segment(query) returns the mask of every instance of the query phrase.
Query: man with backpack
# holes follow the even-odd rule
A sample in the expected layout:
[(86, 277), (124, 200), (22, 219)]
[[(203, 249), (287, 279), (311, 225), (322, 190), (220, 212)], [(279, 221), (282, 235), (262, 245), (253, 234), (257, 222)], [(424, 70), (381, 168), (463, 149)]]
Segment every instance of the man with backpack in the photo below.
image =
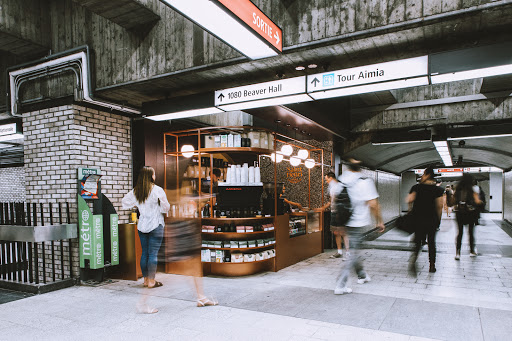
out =
[[(382, 218), (378, 198), (379, 196), (373, 181), (363, 176), (361, 172), (361, 162), (350, 158), (348, 166), (348, 171), (344, 172), (340, 178), (341, 184), (347, 191), (350, 202), (351, 209), (351, 213), (344, 225), (352, 243), (352, 256), (343, 270), (334, 290), (334, 294), (340, 294), (351, 293), (352, 289), (347, 286), (348, 277), (353, 268), (357, 274), (358, 278), (357, 283), (362, 284), (371, 280), (370, 276), (364, 271), (363, 267), (362, 260), (359, 254), (359, 247), (362, 241), (363, 234), (366, 230), (365, 227), (369, 227), (372, 223), (371, 215), (375, 220), (376, 226), (379, 232), (384, 232), (385, 228)], [(340, 213), (342, 207), (350, 206), (345, 204), (338, 208), (337, 212)]]
[[(346, 195), (346, 191), (342, 195), (343, 186), (338, 182), (334, 173), (330, 172), (326, 174), (325, 179), (329, 187), (329, 193), (331, 201), (322, 207), (321, 206), (322, 211), (331, 206), (331, 213), (330, 228), (334, 235), (338, 251), (329, 258), (341, 258), (345, 261), (350, 256), (349, 251), (349, 238), (342, 223), (346, 222), (342, 216), (343, 214), (343, 207), (341, 206), (346, 200), (341, 196)], [(342, 249), (342, 239), (345, 246), (346, 251), (344, 256)]]

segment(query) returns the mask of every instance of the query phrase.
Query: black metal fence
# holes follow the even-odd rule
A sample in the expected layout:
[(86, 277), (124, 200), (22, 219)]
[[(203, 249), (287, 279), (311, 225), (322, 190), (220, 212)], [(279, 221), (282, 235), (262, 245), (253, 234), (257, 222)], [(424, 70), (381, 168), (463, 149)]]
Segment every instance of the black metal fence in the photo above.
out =
[[(73, 278), (72, 253), (72, 240), (55, 240), (43, 242), (28, 242), (0, 240), (0, 280), (28, 284), (44, 284)], [(0, 225), (12, 225), (13, 230), (17, 226), (39, 226), (71, 223), (70, 204), (66, 203), (36, 203), (0, 203)]]

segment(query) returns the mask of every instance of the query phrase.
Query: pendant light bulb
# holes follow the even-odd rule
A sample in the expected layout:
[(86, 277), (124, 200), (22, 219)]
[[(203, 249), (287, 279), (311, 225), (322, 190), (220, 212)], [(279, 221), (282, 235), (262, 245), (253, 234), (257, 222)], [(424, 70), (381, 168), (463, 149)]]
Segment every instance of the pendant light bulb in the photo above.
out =
[(304, 149), (300, 149), (297, 154), (298, 158), (301, 158), (299, 159), (304, 160), (308, 158), (309, 154), (309, 152), (308, 151)]
[(300, 165), (301, 161), (298, 157), (294, 156), (292, 156), (289, 161), (291, 165), (295, 167), (299, 165)]
[(289, 156), (293, 153), (293, 147), (287, 144), (286, 144), (284, 145), (283, 145), (281, 149), (281, 153), (284, 155)]
[(310, 169), (314, 167), (315, 165), (315, 161), (312, 159), (306, 159), (304, 163), (307, 168)]
[(273, 162), (275, 162), (280, 163), (283, 159), (283, 155), (281, 154), (277, 154), (277, 158), (276, 159), (276, 154), (274, 153), (272, 153), (270, 157)]
[(194, 152), (194, 147), (191, 145), (183, 145), (181, 149), (182, 154), (184, 157), (189, 158), (193, 156), (194, 155), (193, 150)]

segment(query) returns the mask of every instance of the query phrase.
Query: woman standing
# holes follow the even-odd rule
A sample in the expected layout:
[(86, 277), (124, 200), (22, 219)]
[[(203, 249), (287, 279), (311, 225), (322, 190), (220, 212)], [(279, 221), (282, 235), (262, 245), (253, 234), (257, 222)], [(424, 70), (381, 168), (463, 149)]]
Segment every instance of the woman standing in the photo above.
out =
[(123, 197), (122, 202), (123, 209), (130, 209), (134, 207), (138, 208), (140, 215), (139, 221), (137, 227), (142, 249), (140, 265), (144, 279), (144, 286), (150, 288), (161, 287), (162, 283), (155, 280), (155, 276), (157, 265), (157, 256), (162, 242), (164, 230), (164, 219), (163, 215), (169, 211), (170, 207), (164, 190), (160, 187), (154, 184), (155, 178), (155, 172), (153, 168), (144, 166), (139, 174), (135, 188)]
[(429, 259), (430, 263), (429, 272), (436, 272), (435, 264), (436, 258), (436, 231), (440, 224), (443, 206), (443, 196), (444, 190), (436, 185), (434, 177), (434, 171), (432, 167), (427, 167), (422, 176), (419, 184), (413, 186), (408, 197), (408, 202), (412, 207), (412, 215), (416, 225), (415, 240), (415, 249), (413, 255), (411, 256), (409, 270), (412, 275), (416, 277), (416, 262), (418, 254), (421, 250), (425, 237), (428, 237), (428, 243)]
[(468, 229), (470, 245), (470, 257), (476, 257), (477, 255), (475, 246), (474, 229), (475, 223), (478, 212), (477, 209), (481, 202), (478, 193), (475, 192), (473, 188), (473, 180), (472, 176), (468, 174), (464, 174), (461, 180), (457, 185), (455, 192), (455, 204), (456, 217), (458, 228), (458, 233), (456, 243), (456, 253), (455, 260), (460, 260), (460, 254), (464, 225), (468, 225)]

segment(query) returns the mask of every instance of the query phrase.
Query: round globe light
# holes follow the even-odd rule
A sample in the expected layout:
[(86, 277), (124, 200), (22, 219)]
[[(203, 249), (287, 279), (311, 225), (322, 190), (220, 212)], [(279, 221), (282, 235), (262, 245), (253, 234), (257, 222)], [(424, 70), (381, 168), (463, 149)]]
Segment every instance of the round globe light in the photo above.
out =
[(293, 152), (293, 147), (287, 144), (286, 144), (284, 145), (283, 145), (281, 149), (281, 153), (287, 156), (290, 156)]
[(274, 153), (272, 153), (270, 157), (273, 162), (275, 162), (280, 163), (283, 159), (283, 155), (278, 153), (276, 159), (276, 154)]
[(304, 160), (308, 158), (309, 154), (309, 152), (308, 151), (304, 149), (300, 149), (297, 154), (298, 158), (301, 158), (299, 159)]
[(194, 155), (193, 150), (194, 152), (194, 147), (191, 145), (183, 145), (181, 149), (182, 154), (184, 157), (189, 158), (193, 156)]
[(306, 159), (304, 163), (306, 167), (310, 169), (314, 167), (315, 165), (315, 161), (312, 159)]
[(295, 167), (299, 165), (300, 165), (301, 161), (298, 157), (294, 156), (292, 156), (289, 161), (291, 165)]

